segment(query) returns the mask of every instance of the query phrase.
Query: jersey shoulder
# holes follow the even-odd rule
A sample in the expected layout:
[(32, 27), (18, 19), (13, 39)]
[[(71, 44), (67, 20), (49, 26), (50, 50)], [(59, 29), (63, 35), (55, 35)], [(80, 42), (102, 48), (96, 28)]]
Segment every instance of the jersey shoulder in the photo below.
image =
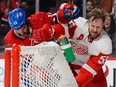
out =
[(4, 38), (5, 44), (7, 44), (13, 40), (14, 39), (13, 36), (15, 36), (12, 29), (6, 34), (6, 36)]
[(111, 54), (112, 50), (112, 44), (111, 40), (108, 35), (105, 31), (102, 31), (102, 34), (99, 36), (101, 37), (99, 37), (93, 41), (89, 47), (89, 49), (92, 49), (88, 51), (90, 52), (89, 53), (93, 55), (98, 55), (100, 53), (107, 54)]
[(38, 28), (37, 29), (42, 27), (44, 24), (48, 23), (49, 24), (53, 24), (53, 22), (54, 16), (52, 14), (44, 12), (37, 12), (37, 13), (32, 15), (28, 17), (28, 21), (32, 28), (34, 29)]
[(78, 26), (83, 29), (83, 28), (86, 24), (87, 23), (87, 19), (83, 18), (84, 17), (80, 17), (74, 20), (77, 25)]
[(13, 33), (13, 32), (12, 28), (11, 30), (8, 30), (10, 31), (6, 34), (5, 39), (7, 39), (11, 37), (12, 37)]
[(75, 31), (75, 35), (74, 35), (76, 38), (80, 36), (82, 34), (86, 37), (88, 34), (89, 33), (88, 28), (88, 24), (87, 19), (83, 18), (84, 17), (80, 17), (74, 20), (74, 21), (77, 27), (77, 29)]

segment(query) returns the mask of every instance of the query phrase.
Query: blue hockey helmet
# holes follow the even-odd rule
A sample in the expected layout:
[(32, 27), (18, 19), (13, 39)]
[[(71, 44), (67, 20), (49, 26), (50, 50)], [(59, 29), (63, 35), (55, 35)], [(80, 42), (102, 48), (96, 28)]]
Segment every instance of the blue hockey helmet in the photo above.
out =
[(21, 29), (26, 23), (26, 14), (24, 10), (20, 8), (16, 8), (16, 9), (10, 11), (8, 17), (9, 26), (13, 29), (16, 30)]

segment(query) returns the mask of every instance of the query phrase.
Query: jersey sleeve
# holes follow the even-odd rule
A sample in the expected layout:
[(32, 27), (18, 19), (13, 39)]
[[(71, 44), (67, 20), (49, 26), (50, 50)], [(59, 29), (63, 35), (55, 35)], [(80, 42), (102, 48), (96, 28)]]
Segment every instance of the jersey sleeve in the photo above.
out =
[[(72, 26), (71, 27), (69, 27), (69, 24), (66, 23), (65, 24), (54, 24), (54, 25), (52, 25), (52, 27), (54, 31), (54, 38), (58, 38), (62, 34), (62, 35), (66, 35), (67, 38), (69, 38), (74, 35), (75, 31), (77, 29), (77, 26), (75, 24), (72, 24)], [(74, 22), (73, 22), (74, 23)]]
[(43, 25), (46, 24), (53, 24), (54, 22), (53, 18), (54, 20), (54, 16), (52, 14), (43, 12), (39, 12), (35, 14), (34, 14), (29, 17), (28, 16), (28, 21), (33, 29), (37, 29), (42, 28)]
[(55, 25), (51, 25), (51, 26), (54, 32), (53, 37), (53, 38), (58, 39), (62, 33), (63, 36), (65, 33), (65, 27), (60, 24), (53, 24)]
[[(67, 23), (58, 24), (52, 25), (52, 26), (55, 31), (55, 36), (53, 37), (57, 37), (61, 34), (64, 34), (68, 37), (66, 38), (71, 38), (69, 39), (74, 38), (75, 38), (79, 36), (81, 34), (83, 34), (88, 31), (87, 30), (88, 29), (86, 24), (87, 20), (81, 17), (78, 18), (74, 20), (72, 20)], [(86, 30), (82, 30), (85, 29), (86, 29)]]
[(100, 54), (96, 56), (92, 55), (88, 61), (84, 64), (80, 70), (79, 74), (76, 76), (76, 80), (79, 85), (83, 85), (89, 82), (90, 81), (98, 74), (102, 67), (105, 63), (107, 59), (109, 56), (109, 55), (104, 54), (100, 53)]

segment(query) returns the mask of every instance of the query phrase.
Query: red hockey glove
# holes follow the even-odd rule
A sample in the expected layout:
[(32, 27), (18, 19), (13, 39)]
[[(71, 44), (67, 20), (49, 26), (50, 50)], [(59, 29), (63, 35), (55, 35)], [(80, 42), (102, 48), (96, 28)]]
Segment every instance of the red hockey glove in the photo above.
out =
[(33, 39), (36, 41), (40, 43), (44, 41), (48, 41), (48, 40), (52, 39), (53, 35), (52, 29), (50, 25), (48, 24), (44, 24), (42, 28), (35, 30), (33, 30)]
[(74, 5), (75, 4), (63, 3), (60, 7), (58, 13), (57, 11), (57, 16), (58, 22), (62, 23), (66, 23), (70, 21), (71, 19), (75, 19), (79, 17), (80, 15), (80, 8), (79, 10), (78, 6)]
[[(67, 3), (63, 3), (63, 5), (62, 3), (57, 13), (57, 16), (58, 22), (62, 23), (66, 23), (70, 21), (70, 20), (65, 19), (64, 17), (65, 13), (64, 15), (64, 9), (66, 8), (71, 9), (73, 6), (72, 5)], [(71, 11), (70, 13), (70, 9), (68, 15), (70, 15)]]

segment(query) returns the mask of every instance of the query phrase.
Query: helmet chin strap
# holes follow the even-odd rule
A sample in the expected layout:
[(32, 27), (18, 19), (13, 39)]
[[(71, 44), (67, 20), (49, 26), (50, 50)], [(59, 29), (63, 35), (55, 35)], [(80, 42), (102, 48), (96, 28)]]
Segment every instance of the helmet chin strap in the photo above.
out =
[(19, 35), (16, 31), (17, 30), (14, 30), (14, 34), (18, 37), (22, 39), (25, 39), (25, 37)]

